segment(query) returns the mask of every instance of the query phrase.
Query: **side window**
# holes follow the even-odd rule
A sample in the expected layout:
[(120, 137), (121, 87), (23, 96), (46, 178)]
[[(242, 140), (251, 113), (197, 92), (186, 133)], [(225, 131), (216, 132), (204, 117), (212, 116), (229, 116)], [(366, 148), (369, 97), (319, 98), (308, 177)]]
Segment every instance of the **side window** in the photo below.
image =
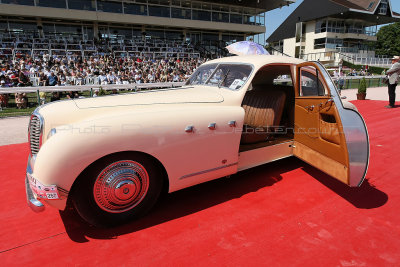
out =
[(328, 92), (321, 81), (320, 74), (316, 68), (312, 67), (304, 67), (300, 69), (301, 76), (300, 74), (300, 89), (299, 96), (324, 96), (328, 95)]
[(292, 78), (290, 74), (285, 74), (281, 75), (278, 75), (278, 76), (274, 78), (273, 83), (275, 85), (288, 86), (292, 86)]

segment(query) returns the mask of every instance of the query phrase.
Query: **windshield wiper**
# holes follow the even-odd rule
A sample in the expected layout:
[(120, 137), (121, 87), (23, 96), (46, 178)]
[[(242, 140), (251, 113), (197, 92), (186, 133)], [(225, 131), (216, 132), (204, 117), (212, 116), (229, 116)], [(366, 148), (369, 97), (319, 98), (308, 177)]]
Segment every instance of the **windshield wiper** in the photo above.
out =
[(230, 69), (229, 69), (222, 80), (218, 83), (218, 88), (220, 88), (222, 84), (226, 79), (229, 73), (230, 73)]

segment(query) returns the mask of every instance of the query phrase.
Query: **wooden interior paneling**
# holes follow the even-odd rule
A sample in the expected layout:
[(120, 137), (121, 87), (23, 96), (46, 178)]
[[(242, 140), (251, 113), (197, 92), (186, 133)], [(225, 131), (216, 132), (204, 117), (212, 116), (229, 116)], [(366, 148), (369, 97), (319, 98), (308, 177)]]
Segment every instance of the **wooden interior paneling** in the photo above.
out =
[(294, 155), (300, 158), (304, 161), (317, 168), (330, 175), (347, 184), (349, 183), (348, 174), (348, 170), (347, 166), (328, 157), (318, 152), (317, 151), (306, 146), (301, 143), (295, 141), (293, 151)]

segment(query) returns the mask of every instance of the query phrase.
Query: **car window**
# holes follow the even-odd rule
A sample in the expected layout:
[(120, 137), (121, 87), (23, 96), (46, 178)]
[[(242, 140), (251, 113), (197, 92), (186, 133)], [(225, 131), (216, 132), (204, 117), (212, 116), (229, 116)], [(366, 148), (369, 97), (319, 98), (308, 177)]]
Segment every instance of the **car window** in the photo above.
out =
[(205, 84), (205, 83), (212, 74), (217, 66), (217, 64), (206, 64), (208, 65), (203, 65), (201, 66), (194, 72), (186, 83), (186, 85), (194, 85)]
[(290, 74), (283, 74), (285, 75), (280, 75), (276, 77), (273, 81), (274, 86), (275, 85), (290, 86), (292, 86), (293, 85), (292, 80), (292, 78)]
[(241, 88), (245, 84), (249, 77), (252, 71), (252, 67), (250, 65), (238, 64), (220, 64), (210, 79), (207, 83), (207, 85), (211, 85), (228, 88), (232, 90), (237, 90)]
[(319, 73), (318, 72), (314, 67), (307, 67), (305, 68), (301, 68), (300, 87), (300, 93), (299, 91), (300, 96), (323, 96), (327, 95), (327, 91), (320, 79), (320, 77), (317, 77)]

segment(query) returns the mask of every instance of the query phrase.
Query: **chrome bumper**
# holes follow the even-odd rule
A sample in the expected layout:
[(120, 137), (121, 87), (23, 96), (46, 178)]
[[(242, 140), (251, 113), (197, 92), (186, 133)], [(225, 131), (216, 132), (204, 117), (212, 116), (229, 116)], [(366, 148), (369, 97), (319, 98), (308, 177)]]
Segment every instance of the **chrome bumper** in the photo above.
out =
[(34, 212), (41, 212), (45, 210), (45, 206), (40, 201), (36, 199), (33, 193), (29, 183), (29, 182), (27, 175), (25, 181), (26, 193), (28, 205)]
[(32, 174), (31, 161), (31, 156), (29, 156), (28, 161), (27, 169), (26, 172), (25, 183), (27, 202), (29, 207), (35, 212), (41, 212), (45, 210), (45, 206), (35, 197), (31, 188), (28, 177), (28, 174)]

